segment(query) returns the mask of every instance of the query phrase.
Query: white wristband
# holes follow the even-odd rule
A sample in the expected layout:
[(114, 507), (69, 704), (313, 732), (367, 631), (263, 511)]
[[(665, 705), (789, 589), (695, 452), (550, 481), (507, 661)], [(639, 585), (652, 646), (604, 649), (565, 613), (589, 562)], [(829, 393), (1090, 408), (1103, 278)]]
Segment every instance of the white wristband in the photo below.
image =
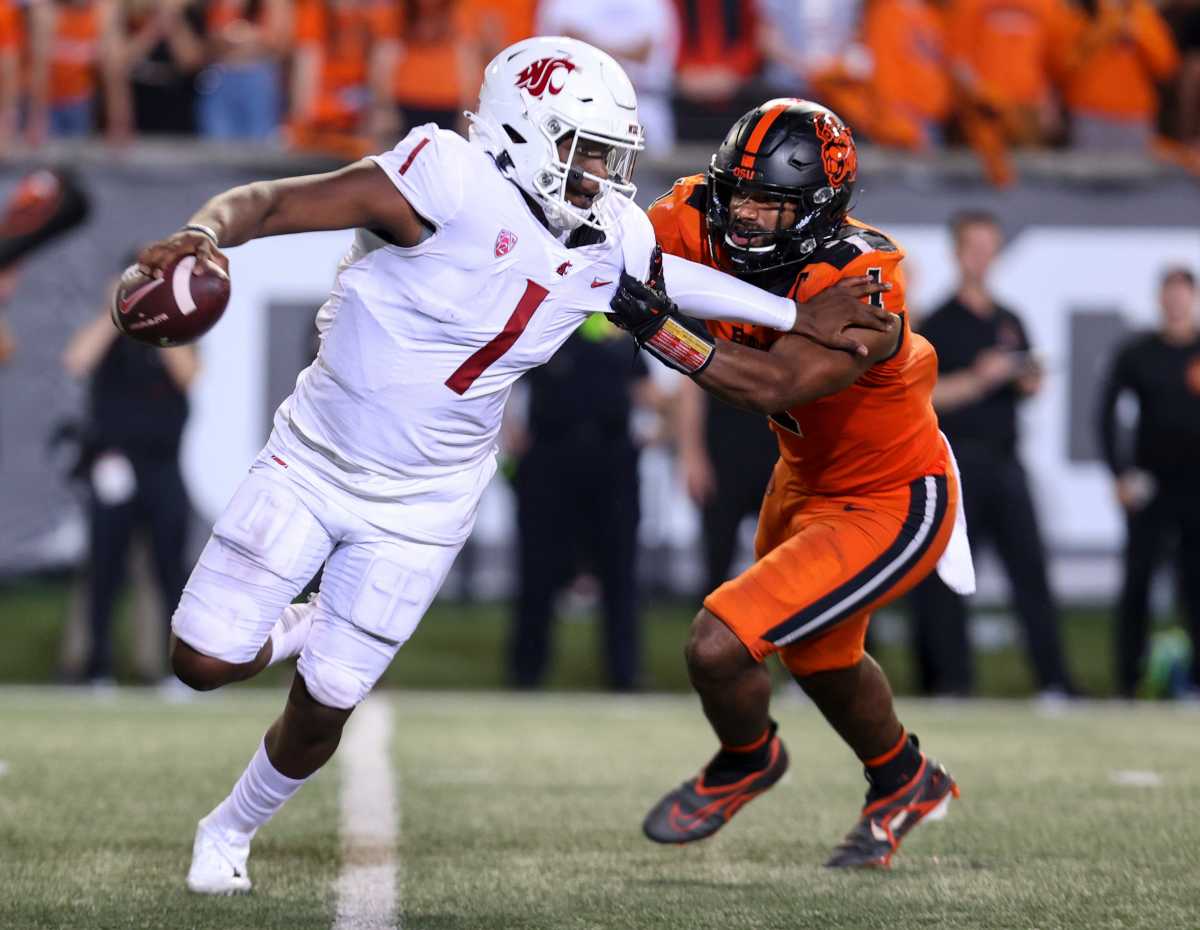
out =
[(217, 234), (212, 228), (202, 224), (190, 223), (183, 226), (181, 230), (196, 232), (205, 236), (211, 241), (214, 248), (220, 248), (219, 241)]
[(715, 269), (671, 255), (663, 254), (663, 275), (666, 292), (684, 314), (695, 318), (724, 320), (761, 326), (783, 332), (791, 331), (796, 322), (797, 308), (793, 300), (773, 294)]

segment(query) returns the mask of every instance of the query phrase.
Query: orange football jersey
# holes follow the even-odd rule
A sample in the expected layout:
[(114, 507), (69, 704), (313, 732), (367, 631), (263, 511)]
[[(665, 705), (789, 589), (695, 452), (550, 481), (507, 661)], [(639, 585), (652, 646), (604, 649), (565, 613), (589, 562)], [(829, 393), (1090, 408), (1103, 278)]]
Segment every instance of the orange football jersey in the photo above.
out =
[[(891, 357), (872, 366), (849, 388), (770, 417), (778, 437), (781, 456), (806, 492), (823, 495), (854, 495), (905, 485), (923, 476), (947, 469), (945, 444), (940, 440), (931, 398), (937, 370), (936, 355), (931, 345), (909, 327), (904, 299), (903, 252), (881, 232), (848, 217), (836, 236), (822, 245), (799, 270), (788, 295), (803, 302), (843, 278), (868, 274), (892, 285), (892, 289), (880, 295), (886, 308), (900, 316), (903, 328), (898, 348)], [(700, 174), (679, 180), (648, 211), (663, 251), (715, 267), (708, 245), (704, 214), (705, 178)], [(708, 324), (713, 336), (765, 350), (784, 334), (770, 329), (714, 320)]]

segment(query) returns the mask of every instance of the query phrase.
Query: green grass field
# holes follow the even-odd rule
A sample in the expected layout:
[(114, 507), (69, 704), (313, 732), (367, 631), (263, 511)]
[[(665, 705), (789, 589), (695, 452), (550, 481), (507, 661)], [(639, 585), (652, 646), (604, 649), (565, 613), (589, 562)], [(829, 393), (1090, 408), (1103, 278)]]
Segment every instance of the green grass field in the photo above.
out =
[[(1143, 928), (1189, 930), (1199, 927), (1200, 712), (1164, 705), (1081, 705), (1058, 717), (1039, 716), (1029, 702), (901, 703), (902, 717), (955, 774), (964, 792), (946, 821), (914, 830), (890, 873), (834, 874), (820, 863), (854, 818), (864, 786), (860, 772), (812, 707), (784, 694), (774, 706), (794, 761), (786, 781), (747, 808), (722, 834), (696, 847), (658, 848), (640, 837), (640, 817), (661, 792), (693, 772), (713, 748), (698, 710), (690, 698), (392, 692), (378, 696), (393, 709), (392, 760), (400, 811), (396, 869), (401, 925), (412, 930), (796, 928)], [(338, 805), (340, 766), (335, 759), (258, 837), (250, 862), (256, 893), (244, 899), (198, 899), (182, 889), (195, 821), (227, 791), (282, 702), (281, 690), (242, 688), (175, 706), (134, 691), (103, 699), (86, 692), (8, 688), (0, 698), (0, 926), (8, 930), (131, 928), (250, 930), (330, 928), (335, 914), (334, 884), (339, 870)], [(1155, 785), (1122, 784), (1119, 772), (1153, 773)]]

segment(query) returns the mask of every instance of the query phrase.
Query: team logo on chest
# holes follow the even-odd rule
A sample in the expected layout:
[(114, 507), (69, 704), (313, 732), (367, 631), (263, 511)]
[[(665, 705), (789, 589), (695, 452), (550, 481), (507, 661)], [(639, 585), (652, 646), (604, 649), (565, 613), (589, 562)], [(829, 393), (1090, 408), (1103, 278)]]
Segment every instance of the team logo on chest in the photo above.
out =
[(517, 242), (517, 238), (516, 234), (506, 229), (502, 229), (499, 233), (496, 240), (494, 248), (494, 255), (498, 258), (508, 254), (515, 246)]

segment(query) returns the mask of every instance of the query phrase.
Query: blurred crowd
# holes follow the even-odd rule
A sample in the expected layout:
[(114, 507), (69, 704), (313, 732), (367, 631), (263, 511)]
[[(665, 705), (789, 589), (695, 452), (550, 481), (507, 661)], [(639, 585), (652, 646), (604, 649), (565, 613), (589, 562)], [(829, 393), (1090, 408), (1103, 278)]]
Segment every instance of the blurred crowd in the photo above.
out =
[(994, 181), (1011, 178), (1008, 152), (1019, 147), (1153, 151), (1193, 167), (1200, 165), (1200, 0), (587, 0), (86, 0), (0, 0), (0, 146), (23, 135), (27, 142), (102, 132), (114, 143), (149, 134), (192, 134), (225, 139), (278, 139), (292, 146), (354, 155), (392, 141), (409, 125), (432, 121), (452, 128), (473, 100), (484, 64), (505, 45), (534, 33), (571, 35), (602, 47), (623, 63), (639, 90), (650, 150), (665, 151), (679, 138), (718, 139), (736, 116), (768, 95), (812, 96), (844, 115), (861, 139), (913, 152), (964, 144), (978, 151)]

